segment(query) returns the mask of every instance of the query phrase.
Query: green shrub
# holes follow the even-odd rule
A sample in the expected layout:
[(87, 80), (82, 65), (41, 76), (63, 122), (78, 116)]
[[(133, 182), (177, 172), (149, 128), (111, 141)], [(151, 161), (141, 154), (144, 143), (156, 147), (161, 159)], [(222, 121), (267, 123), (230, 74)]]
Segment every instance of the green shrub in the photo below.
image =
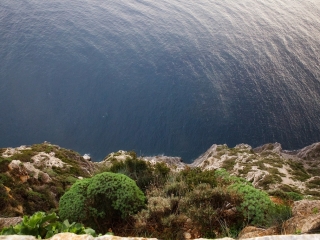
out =
[(297, 187), (286, 185), (287, 184), (283, 184), (279, 186), (279, 189), (285, 192), (294, 192), (300, 194), (302, 193), (296, 188)]
[(229, 174), (225, 169), (222, 168), (217, 170), (214, 173), (214, 175), (216, 179), (218, 186), (228, 186), (235, 183), (246, 183), (247, 181), (243, 178), (234, 176)]
[(0, 157), (0, 172), (5, 172), (9, 170), (8, 167), (9, 164), (12, 160), (5, 158)]
[(303, 199), (303, 197), (302, 195), (295, 192), (285, 192), (279, 189), (269, 192), (270, 195), (275, 196), (285, 201), (298, 201)]
[(310, 176), (306, 171), (303, 165), (303, 163), (294, 161), (288, 161), (287, 163), (289, 164), (292, 169), (290, 172), (294, 177), (294, 180), (304, 181), (311, 177)]
[[(240, 204), (242, 198), (234, 191), (222, 186), (215, 187), (220, 184), (215, 175), (214, 171), (203, 171), (197, 169), (187, 169), (178, 173), (171, 173), (170, 176), (164, 186), (149, 188), (147, 192), (148, 202), (147, 207), (134, 216), (136, 234), (156, 237), (162, 239), (183, 239), (184, 227), (188, 219), (191, 220), (193, 226), (198, 229), (202, 237), (215, 237), (217, 232), (219, 236), (235, 236), (242, 226), (243, 218), (241, 214), (227, 214), (228, 209)], [(229, 180), (234, 179), (228, 174)], [(243, 181), (238, 178), (234, 181)], [(226, 173), (224, 170), (219, 173)]]
[(222, 168), (223, 168), (229, 171), (233, 170), (236, 162), (234, 161), (238, 158), (236, 157), (232, 157), (227, 159), (223, 162)]
[(184, 199), (182, 199), (179, 206), (179, 210), (189, 217), (192, 221), (194, 225), (198, 226), (201, 231), (203, 237), (216, 237), (216, 233), (219, 233), (220, 236), (225, 236), (231, 234), (226, 232), (225, 226), (232, 226), (240, 231), (243, 222), (243, 218), (240, 214), (236, 214), (230, 215), (226, 214), (227, 206), (235, 206), (239, 205), (242, 199), (239, 195), (234, 192), (234, 191), (217, 187), (213, 188), (208, 184), (200, 184), (192, 191), (187, 193)]
[(0, 207), (1, 209), (5, 209), (10, 203), (10, 197), (9, 197), (6, 189), (0, 182)]
[(70, 224), (68, 220), (61, 222), (58, 220), (59, 218), (55, 213), (47, 214), (43, 212), (35, 212), (31, 217), (25, 216), (23, 217), (23, 221), (15, 226), (11, 226), (3, 229), (0, 233), (0, 235), (31, 235), (41, 239), (42, 238), (49, 238), (58, 233), (65, 232), (69, 232), (77, 234), (88, 234), (96, 236), (95, 231), (89, 228), (86, 228), (81, 224), (73, 222), (75, 223)]
[(61, 218), (83, 223), (89, 226), (98, 227), (102, 231), (106, 231), (113, 224), (119, 223), (124, 219), (140, 210), (145, 204), (145, 197), (142, 191), (137, 186), (133, 180), (122, 174), (117, 174), (109, 172), (105, 172), (97, 175), (89, 179), (78, 180), (61, 198), (59, 204), (59, 214)]
[(307, 182), (306, 184), (308, 188), (319, 188), (320, 186), (320, 179), (318, 178), (314, 178), (316, 179), (313, 179)]
[(269, 197), (268, 194), (260, 190), (254, 188), (251, 184), (247, 183), (237, 183), (230, 186), (230, 189), (234, 190), (239, 193), (243, 197), (243, 201), (238, 208), (240, 212), (242, 212), (243, 217), (247, 220), (248, 223), (255, 225), (263, 226), (268, 223), (267, 216), (268, 210), (274, 206)]
[(303, 199), (303, 195), (299, 194), (295, 192), (288, 192), (286, 193), (289, 200), (295, 201), (299, 201)]
[(281, 177), (280, 177), (277, 175), (267, 174), (269, 175), (265, 175), (263, 179), (259, 181), (258, 185), (264, 189), (265, 190), (267, 190), (271, 187), (268, 185), (278, 183), (282, 181)]
[(2, 184), (8, 187), (12, 186), (13, 184), (13, 179), (6, 174), (4, 173), (0, 173), (0, 184)]
[(150, 185), (155, 185), (159, 186), (164, 184), (168, 175), (170, 172), (170, 170), (165, 163), (157, 163), (153, 165), (143, 160), (136, 158), (136, 154), (133, 152), (128, 152), (132, 158), (128, 158), (124, 161), (119, 161), (115, 159), (112, 162), (112, 166), (104, 170), (116, 173), (120, 173), (125, 175), (136, 181), (139, 188), (145, 192)]
[(23, 150), (19, 153), (17, 153), (10, 157), (10, 159), (11, 159), (15, 160), (13, 159), (20, 160), (22, 162), (30, 162), (32, 157), (36, 155), (38, 153), (34, 151), (29, 149), (25, 149), (27, 150)]
[(320, 176), (320, 168), (319, 170), (318, 165), (314, 166), (312, 167), (314, 168), (311, 168), (307, 169), (307, 172), (312, 175), (315, 176)]
[(211, 186), (216, 186), (217, 184), (214, 170), (204, 170), (204, 171), (199, 168), (189, 168), (182, 170), (179, 174), (176, 181), (183, 181), (188, 185), (189, 189), (191, 189), (200, 184), (205, 183), (209, 184)]
[(170, 197), (170, 196), (175, 197), (181, 197), (185, 196), (186, 193), (190, 190), (187, 184), (183, 181), (172, 181), (174, 182), (169, 182), (165, 185), (163, 189), (165, 193), (165, 196)]
[(43, 152), (48, 153), (52, 152), (55, 147), (56, 146), (49, 144), (43, 143), (41, 144), (36, 144), (32, 145), (32, 150), (38, 152)]
[(309, 190), (305, 190), (304, 193), (304, 194), (309, 195), (311, 195), (315, 197), (320, 197), (320, 192), (318, 191)]

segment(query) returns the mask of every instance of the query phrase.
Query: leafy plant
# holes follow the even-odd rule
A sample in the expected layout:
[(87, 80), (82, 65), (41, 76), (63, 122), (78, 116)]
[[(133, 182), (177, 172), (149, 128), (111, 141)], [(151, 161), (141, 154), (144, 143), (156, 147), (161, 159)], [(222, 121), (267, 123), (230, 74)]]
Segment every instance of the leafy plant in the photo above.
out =
[(95, 231), (90, 228), (85, 228), (82, 224), (74, 222), (70, 224), (68, 220), (61, 222), (59, 221), (59, 217), (54, 213), (47, 214), (43, 212), (37, 212), (30, 217), (26, 216), (23, 217), (23, 221), (15, 226), (11, 226), (3, 229), (0, 233), (0, 235), (30, 235), (34, 236), (38, 238), (49, 238), (58, 233), (65, 232), (69, 232), (77, 234), (89, 234), (96, 237)]

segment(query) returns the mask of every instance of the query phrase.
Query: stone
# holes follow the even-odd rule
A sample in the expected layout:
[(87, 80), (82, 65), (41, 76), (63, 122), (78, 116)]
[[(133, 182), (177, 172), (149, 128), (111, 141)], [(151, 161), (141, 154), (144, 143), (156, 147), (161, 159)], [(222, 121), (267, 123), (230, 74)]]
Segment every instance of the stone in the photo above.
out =
[(84, 154), (83, 156), (83, 160), (84, 159), (88, 161), (91, 161), (92, 160), (89, 154)]
[(302, 201), (297, 201), (293, 203), (292, 211), (293, 217), (286, 221), (283, 226), (285, 234), (309, 233), (318, 232), (320, 229), (320, 200), (300, 200)]
[(274, 227), (266, 229), (259, 228), (252, 226), (246, 226), (239, 234), (239, 239), (243, 239), (259, 237), (263, 236), (274, 235), (279, 234), (276, 227)]
[(185, 239), (191, 239), (191, 234), (188, 232), (186, 232), (183, 234)]
[(0, 229), (11, 226), (15, 226), (16, 225), (22, 221), (22, 218), (20, 217), (12, 217), (10, 218), (0, 218)]
[(37, 239), (33, 236), (21, 235), (2, 235), (1, 237), (0, 235), (0, 240), (35, 240)]

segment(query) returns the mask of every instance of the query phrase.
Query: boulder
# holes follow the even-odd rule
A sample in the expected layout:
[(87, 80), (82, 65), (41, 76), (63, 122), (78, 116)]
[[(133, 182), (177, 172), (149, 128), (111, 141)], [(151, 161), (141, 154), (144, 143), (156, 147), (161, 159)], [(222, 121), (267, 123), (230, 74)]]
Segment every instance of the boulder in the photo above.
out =
[(284, 231), (286, 234), (309, 233), (319, 232), (320, 228), (320, 200), (302, 200), (293, 203), (292, 211), (293, 217), (288, 220), (284, 223)]

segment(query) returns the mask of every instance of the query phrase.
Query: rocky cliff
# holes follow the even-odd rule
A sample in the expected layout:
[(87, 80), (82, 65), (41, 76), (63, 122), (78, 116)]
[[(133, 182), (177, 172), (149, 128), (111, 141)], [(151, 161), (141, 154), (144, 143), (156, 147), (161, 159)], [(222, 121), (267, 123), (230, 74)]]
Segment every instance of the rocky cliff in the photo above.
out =
[(253, 183), (255, 187), (265, 190), (270, 190), (281, 189), (285, 191), (302, 193), (305, 195), (311, 195), (315, 197), (320, 197), (320, 191), (320, 143), (316, 143), (299, 150), (293, 151), (283, 150), (280, 143), (266, 144), (257, 148), (253, 148), (246, 144), (240, 144), (231, 149), (226, 145), (213, 145), (190, 165), (193, 167), (199, 167), (204, 170), (224, 168), (234, 175), (242, 177)]
[[(0, 179), (1, 207), (0, 214), (4, 216), (19, 216), (25, 214), (30, 214), (38, 210), (49, 210), (57, 207), (58, 201), (62, 193), (79, 178), (89, 177), (96, 172), (111, 166), (114, 162), (137, 157), (134, 152), (120, 151), (110, 154), (100, 163), (91, 162), (89, 156), (83, 156), (73, 151), (46, 142), (29, 146), (22, 146), (15, 148), (6, 148), (0, 149)], [(280, 189), (287, 192), (294, 192), (315, 197), (320, 197), (320, 143), (315, 143), (302, 149), (294, 151), (283, 150), (279, 143), (264, 145), (254, 149), (246, 144), (240, 144), (231, 149), (226, 145), (212, 145), (205, 153), (200, 156), (191, 164), (184, 164), (181, 158), (164, 156), (142, 157), (141, 159), (151, 164), (164, 163), (174, 171), (178, 171), (190, 167), (196, 167), (206, 170), (224, 168), (234, 175), (245, 178), (258, 188), (269, 191)]]
[[(105, 159), (98, 163), (91, 161), (88, 155), (83, 156), (73, 151), (46, 142), (29, 146), (21, 146), (17, 148), (6, 148), (0, 149), (0, 217), (13, 217), (32, 214), (37, 211), (49, 211), (53, 209), (57, 209), (59, 200), (62, 195), (76, 180), (92, 176), (97, 173), (107, 170), (115, 163), (123, 162), (129, 159), (139, 159), (145, 162), (150, 166), (155, 166), (160, 163), (165, 165), (174, 172), (178, 172), (184, 169), (198, 168), (202, 171), (224, 168), (233, 175), (247, 179), (257, 188), (268, 191), (270, 195), (277, 196), (283, 193), (288, 193), (295, 197), (304, 196), (307, 200), (291, 203), (293, 207), (293, 216), (283, 224), (281, 228), (260, 229), (255, 227), (245, 228), (240, 235), (244, 238), (278, 234), (310, 233), (319, 232), (320, 228), (319, 201), (312, 202), (309, 198), (316, 199), (320, 198), (320, 143), (316, 143), (299, 150), (293, 151), (283, 150), (279, 143), (266, 144), (257, 148), (253, 148), (246, 144), (240, 144), (231, 149), (226, 145), (213, 145), (191, 164), (183, 163), (182, 159), (178, 157), (159, 156), (147, 157), (137, 157), (135, 152), (120, 151), (107, 155)], [(0, 218), (0, 229), (3, 222)]]
[(89, 177), (95, 172), (96, 168), (95, 164), (85, 159), (79, 154), (71, 150), (68, 150), (49, 143), (43, 143), (30, 146), (21, 146), (17, 148), (6, 148), (0, 149), (0, 215), (5, 216), (20, 216), (26, 214), (31, 214), (37, 211), (48, 211), (51, 209), (57, 208), (59, 199), (66, 189), (74, 183), (79, 178)]

